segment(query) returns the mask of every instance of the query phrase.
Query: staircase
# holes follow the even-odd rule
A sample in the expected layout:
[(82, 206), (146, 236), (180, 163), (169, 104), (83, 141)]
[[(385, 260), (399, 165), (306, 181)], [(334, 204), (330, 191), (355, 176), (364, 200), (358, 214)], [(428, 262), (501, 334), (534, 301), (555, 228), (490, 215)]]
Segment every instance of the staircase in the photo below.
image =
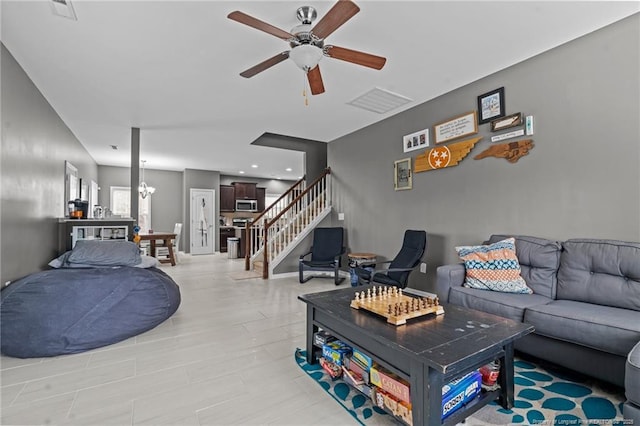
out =
[(330, 171), (328, 167), (312, 184), (306, 187), (305, 178), (300, 179), (286, 192), (251, 223), (247, 223), (245, 230), (246, 247), (245, 254), (245, 270), (255, 269), (262, 273), (264, 280), (272, 275), (275, 267), (290, 254), (295, 247), (331, 212), (330, 187)]

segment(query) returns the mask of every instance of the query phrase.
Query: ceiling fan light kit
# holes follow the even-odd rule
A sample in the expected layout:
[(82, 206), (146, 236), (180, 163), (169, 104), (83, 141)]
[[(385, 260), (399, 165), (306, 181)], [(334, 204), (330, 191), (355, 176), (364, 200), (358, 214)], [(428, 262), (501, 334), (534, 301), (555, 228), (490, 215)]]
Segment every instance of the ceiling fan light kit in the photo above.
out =
[(240, 73), (242, 77), (249, 78), (289, 58), (301, 69), (306, 73), (312, 95), (322, 94), (325, 90), (318, 64), (323, 56), (348, 62), (378, 70), (382, 69), (386, 61), (384, 57), (331, 45), (325, 45), (323, 40), (360, 11), (359, 7), (349, 0), (339, 0), (320, 20), (314, 27), (313, 22), (317, 16), (316, 10), (309, 6), (304, 6), (297, 9), (296, 16), (301, 23), (288, 32), (239, 11), (230, 12), (228, 18), (284, 40), (290, 44), (291, 50), (280, 53)]
[(294, 47), (289, 53), (289, 56), (298, 67), (307, 72), (316, 67), (323, 56), (323, 50), (317, 47), (309, 44), (305, 44)]

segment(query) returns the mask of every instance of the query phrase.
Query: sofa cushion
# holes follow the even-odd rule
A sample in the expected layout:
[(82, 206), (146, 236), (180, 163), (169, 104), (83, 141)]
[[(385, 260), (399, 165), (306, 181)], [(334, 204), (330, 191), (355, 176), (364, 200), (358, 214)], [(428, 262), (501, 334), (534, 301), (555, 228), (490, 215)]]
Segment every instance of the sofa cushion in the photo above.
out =
[(454, 286), (450, 288), (449, 298), (449, 302), (453, 304), (459, 305), (504, 317), (512, 319), (519, 322), (523, 321), (525, 309), (529, 307), (548, 303), (552, 301), (551, 299), (542, 295), (534, 294), (524, 294), (506, 293), (480, 290), (458, 286)]
[(625, 392), (627, 400), (640, 407), (640, 340), (628, 355), (626, 363), (625, 374)]
[(572, 239), (563, 243), (563, 250), (561, 258), (561, 263), (558, 273), (558, 284), (557, 299), (573, 300), (640, 311), (640, 243), (634, 243), (611, 240), (577, 239)]
[(520, 275), (520, 266), (515, 251), (514, 238), (509, 238), (489, 245), (473, 246), (461, 246), (455, 247), (456, 252), (465, 265), (466, 274), (464, 286), (478, 289), (512, 293), (522, 293), (531, 294), (532, 292)]
[(567, 300), (556, 300), (544, 305), (538, 305), (527, 308), (524, 315), (524, 322), (534, 325), (536, 334), (557, 339), (626, 357), (630, 350), (640, 339), (640, 321), (638, 321), (638, 312), (631, 310)]
[[(516, 252), (521, 269), (521, 275), (529, 287), (537, 294), (541, 294), (550, 298), (556, 298), (557, 278), (557, 273), (560, 263), (561, 244), (558, 242), (536, 237), (524, 236), (512, 236), (515, 240)], [(491, 236), (488, 242), (493, 243), (511, 237), (508, 235), (504, 235), (496, 234)]]

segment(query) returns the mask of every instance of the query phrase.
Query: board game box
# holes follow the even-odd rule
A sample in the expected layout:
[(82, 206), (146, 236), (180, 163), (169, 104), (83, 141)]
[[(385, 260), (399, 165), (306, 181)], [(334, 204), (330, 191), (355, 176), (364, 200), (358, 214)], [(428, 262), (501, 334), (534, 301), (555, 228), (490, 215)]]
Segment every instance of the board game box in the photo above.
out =
[(409, 403), (411, 402), (410, 395), (410, 386), (406, 381), (394, 374), (374, 365), (370, 370), (370, 382), (381, 389), (402, 401)]
[(442, 419), (444, 419), (477, 396), (481, 390), (482, 376), (479, 371), (475, 370), (443, 386), (442, 391)]
[(363, 366), (367, 369), (367, 370), (371, 368), (373, 364), (373, 359), (356, 348), (353, 348), (352, 358), (354, 358)]
[(336, 340), (334, 336), (325, 331), (322, 330), (317, 332), (314, 335), (314, 345), (320, 347), (321, 347), (325, 344), (330, 342)]
[(327, 360), (323, 357), (319, 357), (319, 362), (321, 366), (329, 375), (334, 381), (342, 376), (342, 368), (332, 362)]
[(343, 366), (343, 358), (351, 354), (353, 349), (350, 346), (339, 340), (334, 340), (323, 345), (322, 348), (323, 349), (322, 353), (324, 358), (329, 361), (333, 362), (339, 366)]

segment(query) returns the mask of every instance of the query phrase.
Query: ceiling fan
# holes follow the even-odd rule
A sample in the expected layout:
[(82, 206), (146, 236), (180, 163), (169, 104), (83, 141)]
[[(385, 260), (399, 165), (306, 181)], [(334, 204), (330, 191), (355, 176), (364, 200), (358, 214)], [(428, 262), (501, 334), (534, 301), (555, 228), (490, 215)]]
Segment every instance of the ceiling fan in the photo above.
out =
[(345, 61), (379, 70), (385, 65), (386, 58), (333, 45), (325, 45), (324, 42), (327, 37), (357, 13), (361, 10), (356, 4), (349, 0), (339, 0), (314, 26), (313, 22), (317, 16), (316, 10), (310, 6), (304, 6), (297, 9), (297, 18), (301, 23), (288, 32), (239, 11), (235, 11), (229, 14), (228, 18), (272, 35), (288, 42), (292, 49), (280, 53), (240, 73), (242, 77), (249, 78), (285, 60), (290, 58), (306, 73), (312, 95), (321, 94), (325, 91), (318, 63), (323, 56)]

